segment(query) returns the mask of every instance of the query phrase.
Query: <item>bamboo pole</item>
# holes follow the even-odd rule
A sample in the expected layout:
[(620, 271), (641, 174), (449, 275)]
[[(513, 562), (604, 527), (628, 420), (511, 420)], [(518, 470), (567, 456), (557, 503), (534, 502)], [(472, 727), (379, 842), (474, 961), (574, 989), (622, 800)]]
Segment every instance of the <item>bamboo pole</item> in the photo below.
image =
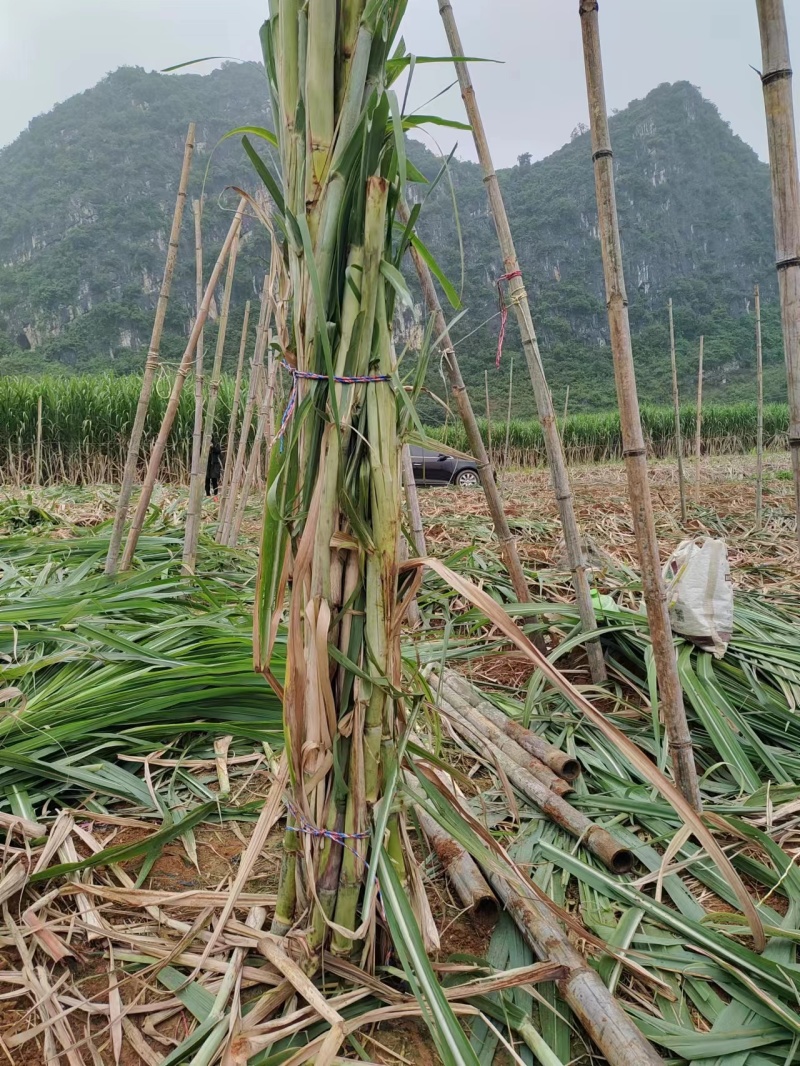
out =
[(228, 545), (236, 512), (237, 502), (237, 495), (244, 472), (252, 420), (260, 385), (260, 377), (266, 343), (268, 317), (270, 313), (272, 276), (271, 272), (265, 275), (262, 290), (254, 353), (251, 367), (247, 398), (243, 415), (235, 463), (232, 471), (228, 497), (224, 511), (221, 510), (218, 524), (217, 543)]
[(35, 454), (35, 460), (34, 483), (36, 487), (40, 487), (42, 479), (42, 395), (40, 394), (38, 398), (37, 407), (37, 424)]
[[(516, 314), (545, 444), (554, 493), (558, 507), (582, 628), (587, 634), (596, 631), (596, 619), (591, 597), (586, 561), (575, 514), (570, 482), (553, 406), (542, 363), (527, 296), (509, 224), (467, 64), (463, 59), (465, 55), (449, 0), (438, 0), (440, 13), (443, 21), (482, 170), (503, 259), (510, 300)], [(597, 638), (585, 643), (593, 682), (598, 683), (605, 681), (607, 677), (601, 646)]]
[(242, 197), (211, 275), (195, 322), (178, 369), (158, 436), (151, 453), (145, 480), (123, 554), (122, 570), (129, 569), (150, 502), (168, 438), (177, 412), (178, 405), (185, 380), (190, 370), (199, 333), (205, 322), (215, 289), (240, 228), (243, 214), (247, 201)]
[[(244, 516), (259, 464), (262, 442), (265, 437), (271, 403), (269, 382), (262, 365), (261, 374), (263, 381), (263, 391), (258, 413), (255, 435), (247, 467), (245, 472), (237, 505), (231, 523), (227, 544), (232, 548), (237, 545)], [(235, 503), (235, 497), (230, 502)]]
[(165, 266), (143, 378), (128, 449), (121, 487), (107, 554), (104, 571), (109, 576), (117, 571), (119, 553), (136, 475), (143, 432), (158, 361), (161, 339), (171, 288), (186, 197), (190, 167), (195, 144), (195, 124), (191, 122), (187, 134), (178, 190), (169, 241)]
[[(421, 805), (415, 805), (415, 813), (431, 848), (439, 860), (446, 876), (464, 908), (468, 911), (489, 920), (496, 918), (499, 910), (496, 898), (475, 861), (464, 848), (447, 833), (438, 822), (427, 813)], [(406, 774), (407, 784), (413, 787), (417, 780)]]
[(699, 503), (700, 497), (701, 458), (702, 448), (702, 396), (703, 374), (703, 358), (704, 338), (701, 334), (700, 340), (698, 369), (695, 437), (694, 489), (695, 500)]
[(535, 733), (509, 718), (486, 700), (482, 696), (465, 678), (451, 670), (446, 670), (443, 679), (445, 686), (459, 695), (464, 701), (477, 710), (486, 718), (500, 728), (521, 747), (538, 759), (564, 780), (571, 781), (580, 775), (580, 765), (577, 759), (563, 752)]
[(248, 299), (245, 306), (235, 380), (230, 412), (226, 443), (225, 461), (220, 495), (219, 516), (221, 517), (224, 512), (231, 478), (236, 429), (238, 420), (244, 361), (247, 343), (247, 337), (251, 303)]
[[(187, 521), (187, 529), (191, 521), (191, 503), (196, 493), (198, 484), (201, 478), (201, 461), (204, 397), (204, 330), (200, 330), (195, 356), (195, 365), (194, 388), (195, 401), (189, 488), (189, 499)], [(196, 314), (198, 314), (203, 294), (202, 208), (202, 201), (194, 200), (192, 205), (194, 218), (196, 285)]]
[(488, 376), (488, 369), (484, 371), (485, 390), (485, 400), (487, 431), (487, 452), (491, 463), (493, 454), (492, 443), (491, 412), (489, 395)]
[(562, 428), (562, 434), (566, 424), (568, 415), (569, 403), (569, 395), (570, 387), (567, 383), (565, 394), (564, 409), (563, 413)]
[(677, 369), (673, 318), (673, 306), (671, 297), (668, 302), (669, 322), (672, 387), (675, 427), (675, 442), (680, 502), (681, 521), (684, 525), (687, 519), (683, 457), (683, 448), (678, 377)]
[(628, 485), (645, 602), (658, 680), (660, 703), (668, 737), (676, 783), (689, 803), (699, 811), (701, 803), (690, 733), (688, 727), (668, 614), (648, 478), (647, 460), (637, 396), (615, 195), (612, 154), (608, 129), (599, 36), (597, 0), (580, 0), (579, 11), (581, 23), (591, 130), (601, 248), (604, 268), (609, 324)]
[(402, 451), (402, 470), (411, 537), (417, 557), (424, 558), (427, 554), (427, 550), (416, 483), (414, 475), (409, 446), (404, 444)]
[(771, 174), (776, 255), (787, 378), (789, 410), (789, 439), (794, 477), (797, 536), (800, 543), (800, 182), (792, 92), (792, 73), (783, 0), (756, 0), (761, 42), (763, 73), (761, 77), (765, 107)]
[(756, 333), (756, 361), (757, 383), (757, 441), (756, 445), (757, 455), (756, 480), (756, 525), (758, 529), (762, 526), (763, 510), (763, 371), (760, 299), (759, 284), (756, 284), (754, 293), (755, 299)]
[(200, 459), (200, 470), (203, 478), (192, 486), (193, 490), (190, 494), (183, 553), (183, 569), (185, 573), (193, 573), (196, 565), (197, 546), (202, 516), (202, 506), (205, 490), (205, 479), (214, 431), (217, 399), (220, 386), (224, 349), (235, 268), (242, 231), (233, 243), (229, 257), (221, 310), (219, 318), (214, 361), (205, 416)]
[[(515, 540), (509, 526), (496, 480), (461, 373), (458, 361), (428, 265), (411, 244), (410, 251), (429, 313), (433, 316), (435, 332), (438, 336), (444, 372), (464, 426), (471, 453), (475, 459), (478, 472), (487, 502), (501, 554), (509, 574), (517, 598), (520, 603), (530, 602), (530, 595)], [(405, 225), (409, 217), (407, 206), (402, 201), (398, 206), (398, 216)]]
[(568, 973), (567, 979), (558, 982), (559, 991), (591, 1038), (613, 1066), (663, 1066), (663, 1060), (642, 1034), (598, 974), (572, 945), (544, 901), (523, 896), (505, 878), (486, 870), (487, 879), (526, 941), (539, 959), (566, 966)]
[(511, 422), (513, 381), (513, 371), (514, 361), (512, 355), (510, 359), (509, 376), (509, 383), (506, 426), (504, 449), (503, 468), (507, 471), (509, 464), (510, 423)]

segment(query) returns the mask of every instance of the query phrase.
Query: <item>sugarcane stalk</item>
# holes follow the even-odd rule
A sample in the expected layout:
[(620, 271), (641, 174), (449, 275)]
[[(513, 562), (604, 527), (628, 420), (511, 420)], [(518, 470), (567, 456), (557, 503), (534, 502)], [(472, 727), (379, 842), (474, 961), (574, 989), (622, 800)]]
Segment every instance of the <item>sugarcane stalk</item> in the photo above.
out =
[(523, 895), (503, 877), (487, 870), (487, 879), (537, 958), (566, 967), (569, 975), (557, 983), (560, 994), (569, 1005), (587, 1033), (612, 1066), (663, 1066), (662, 1058), (640, 1032), (621, 1004), (608, 989), (597, 972), (571, 944), (543, 902)]
[[(428, 310), (434, 319), (434, 330), (439, 339), (443, 367), (450, 389), (463, 423), (471, 452), (474, 458), (492, 520), (500, 551), (509, 574), (516, 597), (520, 603), (529, 602), (531, 598), (515, 539), (510, 529), (497, 483), (464, 381), (439, 300), (434, 286), (430, 268), (412, 244), (410, 252)], [(401, 201), (398, 206), (398, 216), (405, 225), (410, 215), (405, 203)], [(540, 650), (544, 650), (543, 642), (539, 639)]]
[[(476, 736), (479, 742), (483, 739), (487, 740), (539, 780), (544, 786), (560, 796), (572, 791), (571, 784), (553, 772), (548, 766), (520, 745), (502, 728), (466, 702), (460, 695), (451, 688), (445, 688), (440, 693), (439, 700), (455, 718), (454, 725), (457, 730), (470, 738), (474, 747)], [(462, 722), (466, 724), (466, 735), (463, 730)]]
[(131, 433), (121, 487), (107, 553), (104, 570), (107, 575), (115, 573), (117, 569), (120, 549), (138, 465), (140, 448), (155, 375), (158, 365), (161, 338), (167, 309), (178, 248), (181, 224), (185, 205), (189, 174), (195, 143), (195, 124), (191, 122), (187, 134), (176, 202), (168, 245), (166, 262), (138, 402)]
[(220, 492), (220, 503), (219, 510), (220, 520), (225, 508), (229, 490), (234, 458), (234, 449), (240, 406), (241, 386), (247, 341), (251, 301), (247, 300), (245, 306), (238, 358), (226, 440), (226, 451), (222, 482)]
[[(592, 635), (597, 627), (583, 547), (575, 513), (570, 481), (551, 397), (542, 362), (523, 279), (490, 150), (455, 20), (450, 0), (437, 0), (447, 36), (482, 171), (503, 260), (510, 300), (516, 315), (546, 449), (554, 496), (557, 503), (582, 629)], [(593, 638), (585, 643), (592, 679), (597, 685), (608, 679), (599, 638)]]
[(217, 399), (219, 391), (233, 280), (240, 241), (240, 234), (233, 243), (229, 257), (221, 310), (219, 315), (215, 354), (204, 421), (204, 428), (200, 458), (200, 470), (203, 478), (191, 486), (183, 553), (183, 572), (193, 573), (195, 568), (205, 486), (205, 478), (214, 432)]
[(190, 369), (198, 337), (207, 317), (213, 294), (240, 228), (247, 200), (242, 197), (211, 275), (196, 319), (179, 366), (158, 436), (151, 453), (146, 476), (123, 554), (122, 569), (126, 570), (130, 568), (149, 505), (171, 428), (174, 422), (184, 383)]
[(466, 910), (487, 920), (493, 920), (498, 914), (497, 900), (475, 861), (463, 847), (456, 841), (420, 806), (416, 804), (415, 813), (431, 847), (439, 860), (446, 876), (463, 906)]
[(253, 359), (251, 366), (247, 399), (245, 405), (234, 467), (232, 472), (226, 508), (220, 512), (217, 543), (227, 544), (231, 541), (237, 505), (237, 498), (245, 468), (253, 415), (256, 406), (269, 325), (272, 304), (271, 291), (273, 276), (271, 267), (263, 282), (260, 310)]
[(670, 298), (668, 303), (672, 384), (675, 430), (675, 442), (680, 502), (681, 522), (685, 524), (687, 516), (683, 459), (683, 447), (681, 423), (680, 403), (674, 332), (672, 299)]
[[(201, 328), (198, 338), (195, 355), (194, 394), (194, 414), (187, 516), (187, 533), (192, 520), (192, 502), (199, 490), (198, 486), (203, 475), (201, 467), (204, 397), (204, 332)], [(196, 297), (196, 314), (198, 313), (203, 294), (202, 204), (202, 200), (193, 200), (193, 206), (195, 239)]]
[(703, 355), (704, 339), (701, 334), (700, 340), (697, 385), (697, 394), (695, 440), (694, 492), (696, 501), (700, 501), (700, 495), (701, 458), (702, 450), (702, 403), (703, 369)]
[(800, 547), (800, 183), (792, 89), (792, 74), (786, 21), (783, 0), (756, 0), (761, 43), (763, 72), (761, 76), (766, 117), (772, 192), (776, 256), (787, 379), (789, 411), (789, 442), (794, 476), (797, 543)]
[(566, 781), (573, 781), (580, 773), (580, 765), (578, 760), (563, 752), (535, 733), (509, 718), (481, 696), (479, 692), (455, 671), (447, 670), (444, 674), (444, 683), (447, 689), (457, 694), (462, 700), (482, 714), (482, 716), (500, 728), (523, 749), (533, 755), (557, 775)]
[(699, 811), (701, 803), (691, 737), (688, 727), (669, 620), (648, 478), (646, 450), (641, 423), (634, 368), (615, 195), (613, 166), (606, 108), (596, 0), (580, 0), (579, 12), (581, 21), (598, 211), (611, 343), (623, 441), (623, 451), (645, 602), (658, 680), (660, 706), (665, 722), (676, 782), (689, 803)]
[(756, 502), (755, 507), (757, 528), (761, 528), (763, 516), (763, 411), (764, 407), (763, 396), (763, 370), (761, 324), (760, 295), (759, 285), (756, 284), (754, 293), (755, 303), (756, 331), (756, 362), (757, 384), (757, 436), (756, 449), (757, 453), (756, 468)]
[[(618, 841), (604, 827), (598, 826), (561, 796), (553, 791), (536, 776), (507, 752), (515, 750), (525, 755), (523, 751), (486, 720), (476, 725), (445, 697), (441, 696), (441, 701), (448, 712), (455, 716), (454, 723), (457, 730), (474, 748), (499, 767), (511, 783), (550, 819), (575, 838), (614, 873), (626, 873), (634, 866), (633, 853)], [(499, 740), (503, 747), (495, 743), (495, 737)]]

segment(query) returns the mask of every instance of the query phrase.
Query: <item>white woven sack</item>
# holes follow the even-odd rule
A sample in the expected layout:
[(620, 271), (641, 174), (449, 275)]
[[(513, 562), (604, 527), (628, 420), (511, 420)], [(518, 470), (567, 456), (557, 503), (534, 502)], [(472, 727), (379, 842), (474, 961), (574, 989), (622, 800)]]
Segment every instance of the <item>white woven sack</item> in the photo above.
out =
[(733, 626), (733, 590), (726, 544), (724, 540), (707, 537), (682, 541), (663, 569), (672, 631), (688, 638), (711, 651), (717, 659), (722, 657), (731, 638)]

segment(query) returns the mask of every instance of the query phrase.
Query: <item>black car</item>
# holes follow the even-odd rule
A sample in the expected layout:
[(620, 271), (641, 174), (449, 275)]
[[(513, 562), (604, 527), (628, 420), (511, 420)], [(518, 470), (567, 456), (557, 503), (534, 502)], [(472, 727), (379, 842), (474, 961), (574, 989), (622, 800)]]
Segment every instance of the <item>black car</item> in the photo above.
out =
[(414, 478), (417, 485), (457, 485), (461, 488), (476, 488), (480, 483), (477, 467), (473, 461), (459, 459), (412, 445), (410, 451)]

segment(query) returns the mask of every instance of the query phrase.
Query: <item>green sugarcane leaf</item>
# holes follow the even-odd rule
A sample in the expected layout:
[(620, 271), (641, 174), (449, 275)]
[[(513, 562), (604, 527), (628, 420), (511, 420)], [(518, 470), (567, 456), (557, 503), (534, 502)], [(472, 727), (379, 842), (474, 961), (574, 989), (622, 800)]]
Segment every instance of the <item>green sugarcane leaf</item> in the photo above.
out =
[(242, 138), (242, 144), (255, 169), (276, 205), (279, 215), (286, 216), (286, 208), (282, 192), (277, 182), (250, 142), (249, 138), (245, 134)]
[(402, 304), (408, 308), (413, 308), (413, 300), (404, 277), (396, 267), (395, 267), (385, 259), (381, 261), (380, 268), (381, 275), (387, 280), (397, 294)]
[(422, 125), (429, 124), (461, 130), (470, 131), (472, 127), (470, 124), (434, 115), (422, 115), (412, 114), (404, 117), (403, 122), (403, 127), (405, 130), (416, 128)]
[(379, 847), (378, 870), (387, 921), (406, 976), (423, 1011), (423, 1016), (430, 1031), (444, 1066), (479, 1066), (478, 1060), (451, 1008), (429, 962), (418, 926), (405, 891), (402, 887), (392, 861), (383, 848)]
[(453, 310), (459, 310), (461, 306), (461, 301), (454, 287), (443, 272), (435, 258), (419, 236), (415, 233), (411, 237), (411, 242), (414, 248), (439, 282)]

